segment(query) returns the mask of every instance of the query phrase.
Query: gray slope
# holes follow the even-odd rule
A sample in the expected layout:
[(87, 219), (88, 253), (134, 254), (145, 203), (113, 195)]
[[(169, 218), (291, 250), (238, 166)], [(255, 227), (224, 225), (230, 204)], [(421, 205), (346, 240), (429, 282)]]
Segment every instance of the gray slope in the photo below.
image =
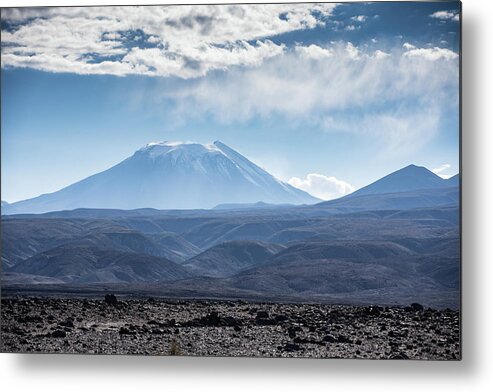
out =
[(213, 277), (224, 277), (231, 276), (244, 269), (260, 264), (264, 263), (284, 247), (283, 246), (256, 241), (229, 241), (213, 247), (185, 262), (182, 265), (187, 267), (197, 275)]

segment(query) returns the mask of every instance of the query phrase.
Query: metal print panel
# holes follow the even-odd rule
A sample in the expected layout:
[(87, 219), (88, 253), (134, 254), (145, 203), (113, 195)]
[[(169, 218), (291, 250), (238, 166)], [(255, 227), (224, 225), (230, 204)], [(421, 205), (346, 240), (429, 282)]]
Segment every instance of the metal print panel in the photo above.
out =
[(3, 8), (1, 16), (1, 245), (2, 266), (1, 348), (3, 352), (102, 354), (460, 360), (460, 2), (359, 3), (248, 4), (99, 7)]

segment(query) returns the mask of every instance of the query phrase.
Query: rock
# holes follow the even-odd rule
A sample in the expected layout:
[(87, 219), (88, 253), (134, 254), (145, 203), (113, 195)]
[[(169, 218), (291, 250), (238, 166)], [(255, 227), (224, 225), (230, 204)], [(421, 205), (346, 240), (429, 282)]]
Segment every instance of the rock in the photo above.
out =
[(418, 303), (413, 303), (409, 306), (415, 311), (423, 311), (424, 309), (423, 305), (422, 305)]
[(25, 315), (27, 316), (17, 318), (17, 321), (21, 323), (32, 323), (41, 322), (43, 321), (41, 317), (38, 315)]
[(260, 319), (256, 319), (256, 324), (260, 326), (275, 325), (277, 324), (275, 320), (268, 318), (258, 318)]
[(409, 359), (409, 357), (403, 352), (398, 352), (400, 353), (395, 354), (390, 358), (392, 359)]
[(176, 321), (173, 317), (172, 319), (168, 320), (166, 324), (166, 325), (170, 327), (174, 327), (176, 325)]
[(276, 315), (275, 318), (274, 318), (276, 322), (280, 323), (284, 322), (288, 320), (288, 317), (284, 315)]
[(298, 344), (288, 343), (287, 342), (283, 348), (283, 350), (286, 352), (290, 352), (299, 351), (301, 348)]
[(365, 308), (364, 309), (364, 313), (368, 315), (376, 316), (380, 315), (383, 309), (379, 306), (375, 306), (373, 305)]
[(54, 338), (65, 338), (66, 336), (66, 332), (63, 330), (56, 330), (50, 335)]
[(256, 315), (256, 318), (259, 319), (264, 319), (269, 317), (269, 313), (265, 311), (258, 311)]
[(333, 336), (329, 334), (330, 335), (325, 335), (322, 340), (323, 342), (327, 342), (332, 343), (337, 341), (337, 339)]
[(343, 335), (339, 335), (337, 339), (337, 342), (340, 343), (351, 343), (351, 340), (347, 337)]
[(105, 294), (105, 302), (110, 305), (115, 305), (119, 302), (118, 301), (115, 295), (111, 294), (107, 294), (106, 296)]
[(11, 329), (11, 332), (17, 335), (21, 335), (19, 336), (25, 335), (27, 331), (20, 327), (19, 327), (16, 326)]
[(198, 320), (201, 325), (206, 326), (219, 326), (221, 323), (221, 319), (216, 311), (212, 311), (212, 312), (208, 314), (209, 315), (203, 317)]
[(134, 332), (129, 329), (125, 327), (121, 327), (119, 331), (119, 334), (122, 335), (135, 335), (135, 332)]
[(64, 321), (59, 323), (59, 327), (60, 326), (71, 328), (74, 328), (74, 324), (72, 320), (68, 319), (67, 319)]
[(239, 325), (240, 323), (238, 320), (231, 316), (227, 316), (223, 318), (222, 319), (222, 324), (226, 326), (233, 327)]
[(304, 344), (309, 342), (305, 339), (298, 337), (296, 337), (293, 341), (294, 343), (299, 344)]

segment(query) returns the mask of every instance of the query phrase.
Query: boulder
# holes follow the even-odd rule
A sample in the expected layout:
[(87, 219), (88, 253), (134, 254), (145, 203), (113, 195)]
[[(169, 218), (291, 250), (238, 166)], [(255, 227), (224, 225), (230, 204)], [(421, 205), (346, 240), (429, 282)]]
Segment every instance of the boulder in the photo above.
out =
[(62, 330), (56, 330), (50, 335), (54, 338), (65, 338), (66, 336), (66, 332)]
[(110, 305), (115, 305), (119, 302), (118, 301), (115, 295), (111, 294), (107, 294), (106, 296), (105, 294), (105, 302)]

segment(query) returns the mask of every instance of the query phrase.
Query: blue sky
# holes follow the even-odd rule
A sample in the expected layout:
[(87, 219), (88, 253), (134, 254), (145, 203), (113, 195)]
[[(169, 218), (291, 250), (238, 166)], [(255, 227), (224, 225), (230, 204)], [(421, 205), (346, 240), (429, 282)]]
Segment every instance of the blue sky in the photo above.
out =
[(443, 176), (458, 173), (459, 145), (458, 55), (459, 39), (458, 2), (385, 3), (365, 3), (191, 7), (10, 9), (2, 12), (2, 125), (2, 200), (12, 202), (51, 192), (116, 164), (150, 141), (165, 140), (208, 142), (221, 140), (287, 182), (327, 199), (342, 195), (411, 163), (425, 166)]

